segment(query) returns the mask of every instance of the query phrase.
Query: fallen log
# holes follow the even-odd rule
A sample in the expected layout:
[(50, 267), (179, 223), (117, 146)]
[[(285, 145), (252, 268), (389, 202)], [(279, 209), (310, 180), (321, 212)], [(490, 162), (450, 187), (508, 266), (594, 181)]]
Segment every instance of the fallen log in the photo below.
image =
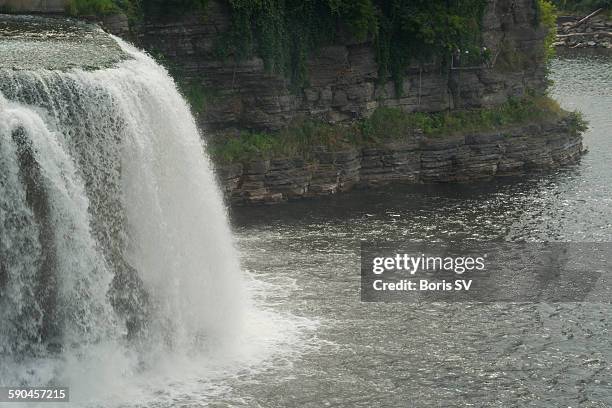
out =
[(557, 39), (574, 37), (587, 36), (593, 36), (597, 35), (604, 36), (612, 36), (612, 32), (600, 31), (593, 31), (595, 32), (583, 33), (577, 33), (561, 34), (557, 35)]
[(573, 25), (573, 27), (577, 27), (579, 26), (593, 17), (603, 11), (603, 8), (600, 8), (580, 20)]

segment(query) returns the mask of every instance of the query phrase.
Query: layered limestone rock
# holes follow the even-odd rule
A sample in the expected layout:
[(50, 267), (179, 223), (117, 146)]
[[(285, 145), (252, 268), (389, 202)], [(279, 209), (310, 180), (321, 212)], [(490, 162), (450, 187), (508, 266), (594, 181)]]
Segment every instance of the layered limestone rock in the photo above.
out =
[[(262, 58), (255, 57), (238, 63), (230, 56), (224, 59), (218, 58), (220, 39), (230, 30), (231, 14), (226, 1), (210, 0), (204, 14), (185, 16), (174, 20), (167, 18), (146, 21), (137, 31), (139, 43), (147, 49), (162, 53), (181, 69), (185, 77), (205, 90), (206, 108), (197, 116), (208, 137), (223, 137), (245, 130), (277, 131), (296, 118), (309, 117), (332, 123), (350, 122), (368, 116), (380, 106), (398, 107), (407, 112), (434, 112), (495, 106), (532, 91), (545, 92), (546, 86), (543, 40), (548, 31), (538, 23), (536, 4), (533, 0), (488, 0), (482, 24), (482, 40), (491, 59), (476, 66), (470, 66), (453, 54), (450, 66), (439, 62), (415, 63), (406, 69), (402, 92), (398, 94), (394, 83), (380, 81), (373, 44), (366, 42), (356, 42), (342, 34), (337, 43), (319, 49), (308, 61), (308, 85), (298, 91), (292, 90), (286, 78), (266, 71)], [(577, 159), (582, 151), (582, 138), (570, 131), (568, 123), (559, 122), (460, 136), (426, 137), (418, 134), (389, 144), (332, 152), (317, 148), (309, 154), (310, 159), (283, 157), (255, 160), (218, 167), (218, 173), (229, 200), (234, 203), (273, 203), (297, 198), (327, 195), (357, 187), (375, 186), (392, 182), (421, 183), (475, 180), (554, 167)]]
[[(266, 72), (262, 59), (254, 58), (236, 64), (233, 58), (219, 59), (217, 51), (219, 40), (230, 28), (230, 11), (225, 1), (210, 0), (205, 15), (189, 15), (173, 21), (166, 19), (146, 22), (139, 32), (138, 42), (147, 49), (161, 51), (182, 69), (187, 77), (203, 85), (206, 90), (207, 106), (200, 116), (201, 125), (211, 134), (222, 134), (236, 130), (277, 130), (297, 116), (317, 117), (333, 123), (351, 120), (367, 116), (379, 106), (397, 106), (406, 111), (434, 112), (449, 109), (483, 107), (502, 103), (510, 96), (522, 95), (528, 90), (544, 90), (546, 86), (544, 64), (539, 64), (543, 54), (542, 40), (546, 33), (538, 24), (533, 0), (500, 1), (489, 0), (483, 22), (483, 44), (489, 51), (491, 59), (486, 65), (462, 66), (456, 60), (453, 67), (442, 68), (440, 63), (414, 64), (407, 69), (402, 94), (398, 97), (393, 83), (380, 83), (374, 48), (371, 43), (357, 43), (345, 38), (337, 44), (322, 48), (308, 62), (309, 85), (298, 92), (292, 91), (284, 77)], [(521, 60), (529, 63), (511, 66), (503, 59), (506, 54), (521, 54)]]
[(418, 134), (403, 141), (396, 141), (375, 147), (351, 148), (344, 151), (329, 152), (322, 149), (316, 151), (313, 159), (309, 161), (296, 158), (282, 158), (254, 160), (246, 163), (218, 166), (220, 181), (230, 202), (238, 204), (273, 203), (297, 198), (327, 195), (349, 190), (354, 187), (372, 187), (396, 182), (411, 183), (460, 182), (546, 170), (577, 161), (583, 152), (582, 137), (574, 132), (566, 119), (554, 123), (534, 124), (501, 131), (476, 133), (459, 136), (436, 136), (426, 137)]

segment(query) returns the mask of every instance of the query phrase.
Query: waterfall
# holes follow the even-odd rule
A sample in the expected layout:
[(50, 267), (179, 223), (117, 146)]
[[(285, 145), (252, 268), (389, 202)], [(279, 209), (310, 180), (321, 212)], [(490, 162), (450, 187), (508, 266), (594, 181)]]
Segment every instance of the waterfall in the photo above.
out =
[[(170, 350), (189, 355), (190, 351), (214, 350), (229, 343), (239, 328), (246, 305), (244, 288), (223, 201), (193, 116), (168, 73), (148, 56), (116, 38), (126, 58), (110, 67), (94, 70), (75, 68), (60, 70), (0, 68), (0, 386), (63, 384), (112, 364), (121, 373), (145, 369)], [(80, 367), (80, 371), (67, 368), (73, 365)]]

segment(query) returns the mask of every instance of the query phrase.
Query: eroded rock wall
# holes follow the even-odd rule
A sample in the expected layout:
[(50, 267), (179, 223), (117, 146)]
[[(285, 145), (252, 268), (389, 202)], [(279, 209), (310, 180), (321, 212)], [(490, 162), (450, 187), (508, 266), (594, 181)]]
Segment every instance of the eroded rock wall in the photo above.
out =
[(273, 130), (279, 129), (297, 116), (315, 116), (333, 123), (368, 116), (377, 106), (397, 106), (406, 111), (421, 111), (426, 112), (495, 105), (504, 102), (510, 96), (523, 94), (529, 89), (544, 90), (546, 85), (544, 66), (541, 62), (543, 51), (542, 40), (546, 33), (537, 23), (534, 0), (489, 0), (483, 23), (483, 41), (492, 56), (488, 66), (466, 67), (442, 67), (439, 63), (415, 64), (407, 69), (402, 96), (398, 98), (392, 82), (380, 84), (374, 49), (371, 43), (358, 43), (348, 40), (323, 48), (309, 60), (308, 68), (310, 85), (297, 92), (291, 91), (285, 78), (266, 72), (261, 58), (253, 58), (238, 64), (231, 58), (223, 60), (216, 57), (215, 48), (220, 37), (230, 28), (230, 12), (224, 0), (211, 0), (205, 14), (187, 16), (174, 21), (165, 20), (147, 21), (140, 30), (138, 41), (147, 49), (164, 53), (191, 78), (202, 83), (206, 90), (206, 109), (200, 116), (203, 127), (212, 133), (225, 133), (236, 129)]
[(475, 133), (459, 136), (443, 136), (427, 137), (420, 135), (376, 147), (352, 148), (343, 151), (331, 152), (321, 149), (314, 152), (313, 159), (308, 161), (298, 158), (278, 158), (270, 160), (257, 160), (218, 167), (220, 182), (230, 202), (238, 204), (274, 203), (297, 198), (322, 196), (348, 190), (354, 187), (373, 187), (393, 182), (414, 183), (456, 182), (486, 179), (496, 176), (514, 175), (546, 170), (577, 161), (583, 152), (582, 136), (574, 132), (566, 119), (555, 122), (529, 125), (501, 131)]

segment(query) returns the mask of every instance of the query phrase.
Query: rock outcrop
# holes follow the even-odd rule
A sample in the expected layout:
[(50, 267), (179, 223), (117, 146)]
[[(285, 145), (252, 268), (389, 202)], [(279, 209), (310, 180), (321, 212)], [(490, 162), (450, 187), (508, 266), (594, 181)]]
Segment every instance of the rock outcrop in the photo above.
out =
[(546, 170), (577, 161), (583, 152), (582, 137), (571, 129), (569, 122), (565, 119), (557, 122), (527, 125), (502, 131), (476, 133), (459, 136), (444, 136), (426, 137), (421, 135), (375, 147), (355, 148), (333, 152), (321, 149), (316, 151), (313, 160), (308, 162), (299, 158), (276, 158), (222, 166), (218, 168), (220, 182), (229, 200), (236, 204), (274, 203), (297, 198), (327, 195), (357, 187), (372, 187), (396, 182), (411, 183), (460, 182)]
[[(186, 16), (171, 22), (167, 19), (146, 21), (139, 31), (138, 42), (147, 49), (161, 52), (180, 67), (186, 77), (203, 85), (206, 90), (207, 106), (198, 118), (210, 135), (223, 134), (237, 130), (277, 130), (297, 116), (317, 117), (332, 123), (347, 121), (367, 116), (379, 106), (397, 106), (406, 111), (430, 112), (461, 108), (470, 108), (491, 106), (506, 101), (508, 97), (522, 95), (529, 89), (544, 90), (546, 86), (544, 64), (537, 63), (543, 58), (542, 42), (547, 30), (538, 24), (533, 0), (498, 1), (489, 0), (483, 22), (483, 44), (490, 51), (491, 59), (487, 65), (461, 66), (454, 60), (454, 66), (442, 68), (440, 63), (414, 64), (407, 69), (402, 96), (398, 98), (392, 82), (380, 83), (374, 48), (370, 43), (357, 43), (347, 39), (319, 50), (308, 62), (309, 85), (298, 92), (292, 91), (284, 77), (266, 72), (262, 59), (253, 58), (237, 64), (232, 58), (220, 59), (215, 51), (219, 39), (230, 27), (230, 11), (225, 1), (210, 0), (205, 14)], [(506, 54), (520, 54), (526, 63), (513, 66), (505, 63), (503, 69), (498, 68)]]
[[(548, 30), (538, 22), (536, 3), (532, 0), (488, 0), (482, 23), (482, 41), (491, 59), (476, 66), (468, 66), (453, 54), (451, 66), (435, 62), (413, 64), (406, 69), (402, 92), (398, 96), (394, 83), (380, 81), (374, 46), (367, 42), (357, 42), (342, 36), (338, 42), (322, 48), (310, 58), (307, 65), (309, 84), (298, 91), (291, 90), (287, 78), (266, 71), (263, 60), (256, 57), (238, 63), (233, 58), (219, 59), (219, 39), (230, 30), (231, 14), (226, 0), (210, 0), (204, 15), (192, 15), (173, 20), (167, 18), (147, 21), (137, 31), (137, 42), (146, 49), (163, 54), (179, 67), (186, 80), (204, 87), (206, 104), (198, 119), (208, 138), (223, 137), (245, 130), (277, 131), (296, 118), (311, 117), (334, 123), (348, 122), (367, 117), (378, 107), (387, 106), (398, 107), (407, 112), (436, 112), (449, 110), (492, 107), (532, 91), (544, 92), (547, 86), (544, 41)], [(273, 203), (297, 198), (327, 195), (357, 187), (370, 187), (393, 182), (420, 183), (466, 181), (546, 169), (577, 160), (583, 150), (581, 136), (570, 130), (569, 123), (562, 121), (469, 135), (429, 137), (419, 135), (384, 145), (330, 152), (321, 148), (311, 152), (312, 160), (284, 157), (255, 160), (218, 167), (219, 179), (231, 203)]]

